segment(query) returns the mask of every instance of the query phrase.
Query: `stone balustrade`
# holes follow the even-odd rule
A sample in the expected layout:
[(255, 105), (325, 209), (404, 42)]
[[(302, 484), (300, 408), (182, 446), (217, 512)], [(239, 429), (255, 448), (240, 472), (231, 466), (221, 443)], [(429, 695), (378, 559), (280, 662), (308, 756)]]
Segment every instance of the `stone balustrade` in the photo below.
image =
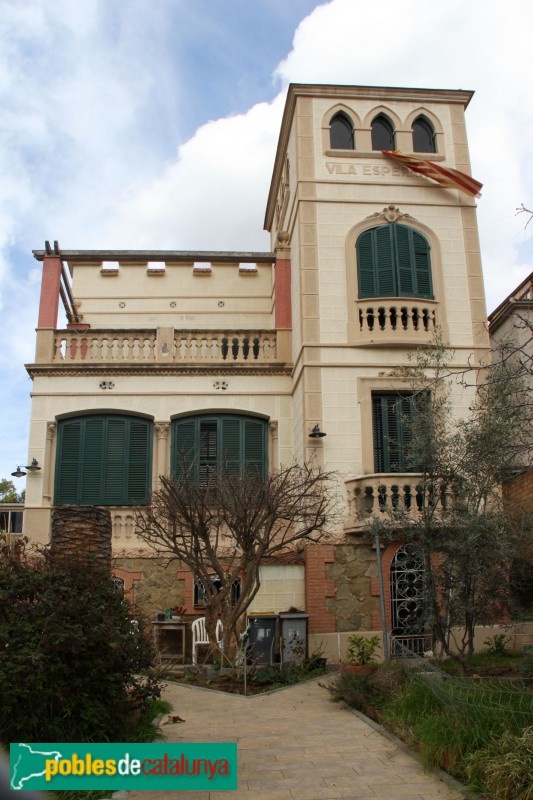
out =
[(395, 299), (373, 299), (357, 302), (358, 336), (358, 344), (397, 344), (426, 343), (432, 341), (437, 325), (437, 303), (429, 300)]
[(440, 508), (448, 508), (453, 499), (449, 490), (444, 485), (422, 487), (422, 475), (415, 473), (380, 473), (349, 479), (346, 483), (348, 494), (351, 521), (357, 528), (372, 516), (394, 513), (413, 520), (418, 519), (421, 512), (431, 504), (438, 504)]
[(52, 362), (57, 363), (142, 363), (159, 362), (193, 364), (218, 364), (223, 363), (254, 364), (277, 363), (277, 331), (179, 331), (170, 329), (170, 333), (154, 330), (89, 330), (82, 332), (75, 330), (61, 330), (54, 333)]

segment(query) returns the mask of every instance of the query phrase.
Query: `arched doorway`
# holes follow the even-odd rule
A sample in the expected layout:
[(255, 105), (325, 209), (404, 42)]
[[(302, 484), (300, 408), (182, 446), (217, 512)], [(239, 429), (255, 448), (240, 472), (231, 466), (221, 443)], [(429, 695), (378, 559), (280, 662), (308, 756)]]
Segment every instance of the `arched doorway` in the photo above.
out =
[(391, 562), (390, 577), (391, 625), (392, 654), (400, 655), (404, 646), (416, 654), (422, 654), (425, 648), (424, 625), (424, 560), (421, 548), (416, 543), (408, 543), (398, 548)]

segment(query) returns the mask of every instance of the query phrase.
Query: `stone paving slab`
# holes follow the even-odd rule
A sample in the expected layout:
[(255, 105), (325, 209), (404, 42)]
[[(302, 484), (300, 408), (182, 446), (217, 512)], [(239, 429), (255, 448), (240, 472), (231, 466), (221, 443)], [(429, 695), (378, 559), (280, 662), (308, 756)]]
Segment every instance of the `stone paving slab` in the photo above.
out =
[(238, 742), (239, 781), (237, 791), (159, 791), (129, 792), (129, 800), (261, 800), (414, 800), (463, 800), (464, 795), (428, 772), (411, 756), (358, 717), (330, 701), (328, 692), (316, 681), (267, 695), (246, 697), (205, 691), (177, 684), (168, 684), (163, 696), (186, 722), (161, 726), (170, 743), (232, 741)]

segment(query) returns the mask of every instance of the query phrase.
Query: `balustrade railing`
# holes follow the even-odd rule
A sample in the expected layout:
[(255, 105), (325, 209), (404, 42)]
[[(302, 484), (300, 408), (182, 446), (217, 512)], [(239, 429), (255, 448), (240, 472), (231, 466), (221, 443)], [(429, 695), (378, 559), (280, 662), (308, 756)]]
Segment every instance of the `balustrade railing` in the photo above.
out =
[(351, 519), (357, 523), (362, 523), (372, 516), (395, 513), (409, 519), (417, 519), (423, 510), (432, 506), (437, 507), (437, 512), (450, 507), (453, 499), (449, 488), (443, 484), (423, 486), (421, 474), (413, 473), (390, 473), (386, 474), (373, 474), (346, 481), (348, 491)]
[(359, 333), (362, 342), (376, 344), (381, 341), (388, 343), (397, 340), (399, 344), (404, 341), (429, 341), (433, 337), (437, 324), (437, 314), (435, 302), (425, 300), (419, 301), (395, 299), (387, 300), (378, 299), (358, 302), (358, 311)]
[(128, 331), (90, 330), (83, 332), (73, 330), (57, 331), (54, 337), (53, 362), (69, 363), (152, 362), (159, 361), (194, 364), (227, 362), (243, 364), (262, 363), (274, 363), (277, 359), (277, 331), (242, 331), (234, 332), (212, 331), (174, 331), (173, 339), (164, 341), (159, 354), (157, 330)]

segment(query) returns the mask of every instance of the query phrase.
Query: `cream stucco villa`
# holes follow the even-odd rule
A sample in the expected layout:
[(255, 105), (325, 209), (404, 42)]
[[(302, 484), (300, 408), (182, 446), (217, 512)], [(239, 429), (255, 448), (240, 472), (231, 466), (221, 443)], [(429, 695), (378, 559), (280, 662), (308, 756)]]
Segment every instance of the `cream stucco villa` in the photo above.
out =
[[(33, 540), (48, 541), (53, 505), (78, 504), (110, 507), (116, 576), (124, 581), (125, 590), (151, 612), (177, 602), (200, 614), (201, 597), (193, 576), (173, 565), (165, 569), (136, 540), (131, 506), (146, 501), (160, 474), (168, 473), (182, 436), (197, 444), (207, 431), (215, 449), (199, 458), (219, 459), (228, 429), (238, 436), (241, 459), (252, 455), (269, 470), (294, 459), (315, 458), (338, 473), (345, 514), (334, 544), (313, 547), (262, 567), (263, 583), (252, 610), (278, 612), (293, 606), (308, 611), (310, 631), (331, 638), (350, 630), (381, 630), (376, 555), (359, 534), (369, 514), (378, 513), (383, 492), (408, 505), (416, 490), (416, 475), (407, 471), (401, 448), (402, 416), (397, 413), (399, 384), (393, 373), (417, 346), (431, 341), (437, 326), (456, 353), (456, 366), (481, 359), (488, 347), (485, 304), (474, 197), (418, 174), (381, 151), (394, 149), (470, 175), (465, 112), (473, 94), (467, 91), (324, 85), (290, 85), (281, 128), (263, 224), (271, 236), (271, 252), (63, 251), (57, 245), (33, 252), (43, 269), (35, 361), (26, 367), (33, 380), (29, 455), (43, 467), (27, 480), (25, 531)], [(388, 629), (402, 630), (401, 554), (393, 545), (382, 554)], [(458, 416), (466, 411), (471, 397), (457, 386), (454, 400)], [(67, 311), (68, 327), (58, 329), (59, 299)], [(309, 437), (316, 425), (327, 437)]]

